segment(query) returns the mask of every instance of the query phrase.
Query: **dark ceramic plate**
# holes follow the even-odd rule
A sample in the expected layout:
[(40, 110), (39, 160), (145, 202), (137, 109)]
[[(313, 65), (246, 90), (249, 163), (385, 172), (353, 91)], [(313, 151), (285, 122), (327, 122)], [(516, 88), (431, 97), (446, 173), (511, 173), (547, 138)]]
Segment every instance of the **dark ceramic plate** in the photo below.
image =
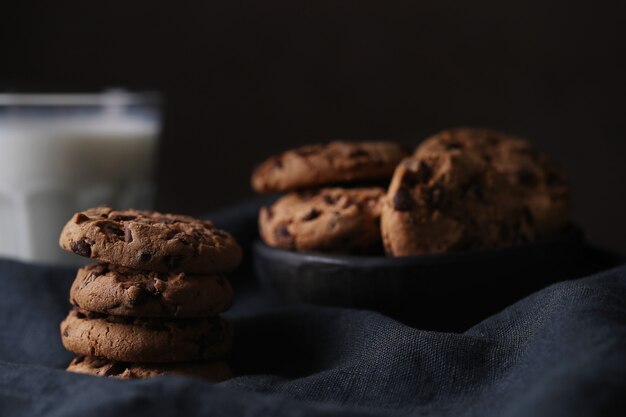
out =
[(610, 265), (610, 260), (600, 251), (586, 244), (581, 231), (572, 225), (560, 236), (541, 242), (494, 250), (474, 251), (398, 258), (332, 255), (316, 253), (302, 253), (272, 248), (257, 240), (253, 247), (254, 267), (261, 284), (285, 301), (293, 303), (306, 303), (377, 310), (409, 324), (423, 328), (458, 331), (463, 330), (519, 299), (554, 282), (583, 276)]

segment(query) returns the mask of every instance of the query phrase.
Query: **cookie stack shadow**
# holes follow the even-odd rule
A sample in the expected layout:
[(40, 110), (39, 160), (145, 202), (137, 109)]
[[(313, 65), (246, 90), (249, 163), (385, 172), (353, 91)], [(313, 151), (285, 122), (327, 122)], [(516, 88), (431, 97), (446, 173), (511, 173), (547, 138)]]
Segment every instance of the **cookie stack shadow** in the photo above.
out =
[(224, 274), (234, 270), (241, 260), (241, 250), (231, 235), (214, 227), (210, 222), (183, 216), (133, 210), (117, 211), (107, 207), (99, 207), (75, 214), (62, 231), (60, 242), (62, 249), (99, 261), (79, 269), (70, 291), (70, 302), (73, 308), (60, 326), (63, 346), (78, 356), (68, 366), (67, 371), (120, 378), (144, 378), (168, 374), (189, 375), (217, 382), (230, 378), (231, 371), (224, 357), (230, 350), (233, 338), (231, 324), (219, 315), (230, 307), (233, 301), (233, 289)]

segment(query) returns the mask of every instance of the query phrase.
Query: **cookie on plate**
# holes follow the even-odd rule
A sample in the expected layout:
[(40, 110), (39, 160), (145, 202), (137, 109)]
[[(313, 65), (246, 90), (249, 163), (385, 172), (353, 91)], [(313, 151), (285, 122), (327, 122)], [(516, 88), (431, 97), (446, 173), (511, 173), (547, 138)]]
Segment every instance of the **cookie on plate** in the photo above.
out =
[(91, 375), (112, 377), (122, 379), (139, 379), (170, 375), (190, 376), (214, 382), (222, 382), (232, 377), (232, 371), (226, 362), (219, 360), (212, 360), (189, 362), (182, 362), (173, 364), (161, 363), (136, 363), (112, 361), (105, 358), (86, 356), (79, 356), (72, 360), (66, 370), (71, 372)]
[(562, 174), (544, 157), (536, 152), (526, 141), (489, 130), (464, 128), (445, 131), (426, 140), (416, 151), (413, 157), (403, 160), (396, 169), (381, 211), (381, 229), (386, 252), (392, 256), (409, 256), (472, 248), (493, 248), (531, 241), (559, 231), (568, 223), (567, 187)]
[(109, 264), (99, 263), (80, 268), (70, 290), (70, 301), (74, 306), (88, 310), (113, 315), (140, 317), (159, 317), (186, 318), (214, 316), (228, 309), (233, 302), (233, 290), (228, 280), (221, 276), (190, 275), (183, 273), (169, 273), (142, 271)]
[(66, 349), (79, 355), (105, 357), (114, 361), (135, 362), (173, 362), (201, 360), (219, 357), (228, 352), (232, 342), (232, 330), (229, 323), (220, 318), (180, 319), (173, 320), (149, 318), (137, 318), (102, 314), (74, 308), (61, 324), (62, 342)]
[(386, 192), (381, 188), (356, 188), (352, 189), (334, 188), (323, 189), (287, 194), (272, 205), (261, 209), (259, 216), (260, 235), (269, 246), (300, 251), (348, 252), (357, 249), (366, 249), (381, 243), (380, 230), (380, 201)]
[(472, 128), (457, 128), (443, 131), (427, 139), (415, 150), (415, 156), (425, 158), (443, 152), (461, 151), (474, 153), (487, 162), (495, 173), (506, 177), (510, 185), (523, 200), (532, 215), (534, 232), (539, 237), (557, 233), (569, 220), (569, 191), (565, 174), (544, 154), (539, 153), (527, 140), (490, 129)]
[(185, 216), (135, 210), (116, 211), (109, 207), (98, 207), (75, 214), (62, 231), (59, 242), (62, 248), (82, 256), (135, 269), (163, 272), (184, 272), (198, 274), (213, 274), (231, 271), (237, 267), (241, 259), (241, 248), (230, 234), (214, 227), (212, 223)]
[(252, 188), (259, 193), (289, 191), (316, 186), (366, 180), (377, 180), (390, 178), (397, 163), (408, 154), (400, 145), (390, 142), (357, 142), (335, 141), (324, 145), (320, 144), (304, 146), (297, 149), (287, 151), (270, 158), (257, 167), (252, 175)]

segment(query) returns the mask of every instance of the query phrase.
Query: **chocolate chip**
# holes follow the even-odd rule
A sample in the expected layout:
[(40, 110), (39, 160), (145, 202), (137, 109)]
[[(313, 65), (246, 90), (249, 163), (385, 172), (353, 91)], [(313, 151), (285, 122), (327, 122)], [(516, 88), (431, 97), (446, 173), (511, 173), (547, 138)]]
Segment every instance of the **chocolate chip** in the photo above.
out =
[(124, 225), (124, 238), (125, 242), (129, 243), (133, 241), (133, 238), (132, 233), (128, 225)]
[(117, 362), (113, 362), (111, 365), (104, 373), (105, 376), (113, 376), (118, 375), (124, 372), (127, 368), (125, 364)]
[(287, 244), (291, 246), (294, 242), (294, 239), (290, 232), (289, 232), (287, 224), (281, 224), (275, 231), (275, 237), (282, 242)]
[(179, 267), (183, 259), (183, 257), (178, 255), (167, 255), (163, 257), (163, 263), (170, 269), (175, 269)]
[(442, 208), (444, 201), (445, 197), (445, 193), (444, 188), (441, 184), (435, 184), (434, 186), (427, 189), (425, 193), (425, 198), (426, 202), (430, 208), (436, 210)]
[(91, 357), (91, 360), (90, 365), (96, 368), (100, 368), (108, 364), (108, 362), (104, 359), (95, 357)]
[(277, 228), (275, 232), (275, 236), (278, 238), (286, 238), (291, 237), (291, 235), (286, 224), (282, 224)]
[(312, 208), (307, 214), (302, 217), (302, 220), (305, 221), (309, 221), (319, 217), (320, 213), (320, 211), (319, 211), (314, 208)]
[(68, 337), (69, 336), (68, 331), (66, 328), (63, 332), (63, 336), (66, 337)]
[(325, 202), (330, 205), (335, 205), (336, 203), (339, 199), (339, 197), (334, 197), (330, 195), (326, 194), (322, 197)]
[(92, 256), (91, 255), (91, 246), (85, 239), (81, 239), (81, 240), (75, 242), (71, 242), (70, 247), (73, 252), (81, 256), (88, 257)]
[(362, 149), (357, 149), (350, 152), (349, 155), (350, 158), (365, 157), (369, 156), (369, 154), (366, 150)]
[(114, 215), (109, 216), (110, 219), (118, 221), (128, 221), (133, 220), (137, 218), (137, 216), (133, 215), (127, 215), (119, 213), (112, 214)]
[(413, 171), (407, 170), (402, 178), (402, 183), (410, 187), (413, 187), (418, 184), (423, 184), (427, 183), (430, 179), (432, 175), (432, 169), (426, 162), (420, 161), (417, 171)]
[(453, 141), (446, 143), (445, 146), (447, 150), (461, 149), (463, 147), (461, 143), (454, 141)]
[(283, 165), (282, 158), (276, 158), (273, 160), (274, 168), (278, 169), (282, 169), (283, 167)]
[(77, 356), (74, 360), (74, 364), (78, 364), (83, 362), (85, 358), (85, 356), (80, 355), (82, 356)]
[(114, 235), (118, 237), (121, 237), (125, 235), (124, 231), (115, 223), (111, 222), (103, 222), (98, 225), (98, 226), (100, 230), (104, 233), (108, 235)]
[(409, 211), (413, 206), (413, 202), (412, 197), (409, 191), (404, 187), (400, 187), (392, 199), (392, 203), (395, 210), (400, 211)]
[(271, 207), (263, 207), (264, 211), (265, 210), (268, 220), (270, 220), (274, 217), (274, 213)]
[(207, 235), (201, 231), (197, 230), (193, 230), (188, 236), (192, 239), (198, 240), (198, 241), (210, 244), (212, 241), (208, 239), (207, 240)]
[(89, 220), (89, 217), (85, 215), (82, 213), (78, 213), (75, 218), (75, 222), (76, 224), (80, 224), (84, 222)]
[(106, 314), (87, 310), (83, 309), (75, 309), (78, 318), (97, 319), (107, 318), (108, 317)]
[(518, 172), (518, 178), (521, 184), (528, 186), (532, 186), (536, 184), (537, 182), (537, 178), (534, 172), (528, 168), (524, 167)]
[(153, 255), (154, 254), (150, 251), (143, 251), (139, 253), (139, 260), (142, 262), (146, 262), (150, 261)]

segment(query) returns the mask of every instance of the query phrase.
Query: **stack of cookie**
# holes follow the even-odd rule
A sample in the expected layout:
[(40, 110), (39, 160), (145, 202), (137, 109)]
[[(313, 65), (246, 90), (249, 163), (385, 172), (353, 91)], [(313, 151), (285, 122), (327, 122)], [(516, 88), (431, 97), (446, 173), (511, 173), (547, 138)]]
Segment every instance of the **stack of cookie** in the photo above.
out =
[(214, 227), (211, 222), (198, 220), (191, 217), (133, 210), (117, 211), (107, 207), (99, 207), (75, 214), (62, 231), (59, 243), (63, 249), (100, 262), (80, 268), (71, 289), (70, 298), (73, 309), (61, 324), (62, 341), (66, 349), (79, 355), (68, 367), (68, 371), (123, 378), (142, 378), (172, 373), (191, 375), (217, 381), (229, 378), (230, 370), (226, 363), (218, 359), (227, 353), (232, 343), (231, 325), (218, 315), (232, 305), (233, 289), (223, 274), (236, 268), (241, 259), (241, 249), (231, 235)]
[(289, 192), (270, 207), (263, 207), (260, 212), (259, 227), (261, 236), (268, 245), (285, 249), (339, 253), (368, 253), (381, 247), (380, 218), (381, 200), (385, 194), (385, 189), (372, 184), (388, 183), (396, 166), (408, 154), (401, 146), (390, 142), (352, 142), (337, 141), (324, 145), (311, 145), (288, 151), (273, 157), (262, 163), (253, 173), (252, 186), (258, 193)]
[[(564, 174), (525, 140), (488, 129), (458, 128), (441, 132), (425, 140), (409, 158), (398, 144), (383, 142), (335, 142), (325, 145), (306, 146), (269, 158), (254, 171), (251, 184), (257, 192), (291, 192), (270, 206), (262, 208), (259, 215), (260, 236), (269, 246), (300, 251), (339, 253), (360, 252), (364, 249), (383, 246), (388, 256), (419, 255), (469, 249), (492, 248), (530, 242), (558, 233), (568, 224), (568, 190)], [(374, 179), (391, 181), (387, 190), (378, 187), (346, 188), (347, 183)], [(343, 188), (313, 188), (341, 182)]]

